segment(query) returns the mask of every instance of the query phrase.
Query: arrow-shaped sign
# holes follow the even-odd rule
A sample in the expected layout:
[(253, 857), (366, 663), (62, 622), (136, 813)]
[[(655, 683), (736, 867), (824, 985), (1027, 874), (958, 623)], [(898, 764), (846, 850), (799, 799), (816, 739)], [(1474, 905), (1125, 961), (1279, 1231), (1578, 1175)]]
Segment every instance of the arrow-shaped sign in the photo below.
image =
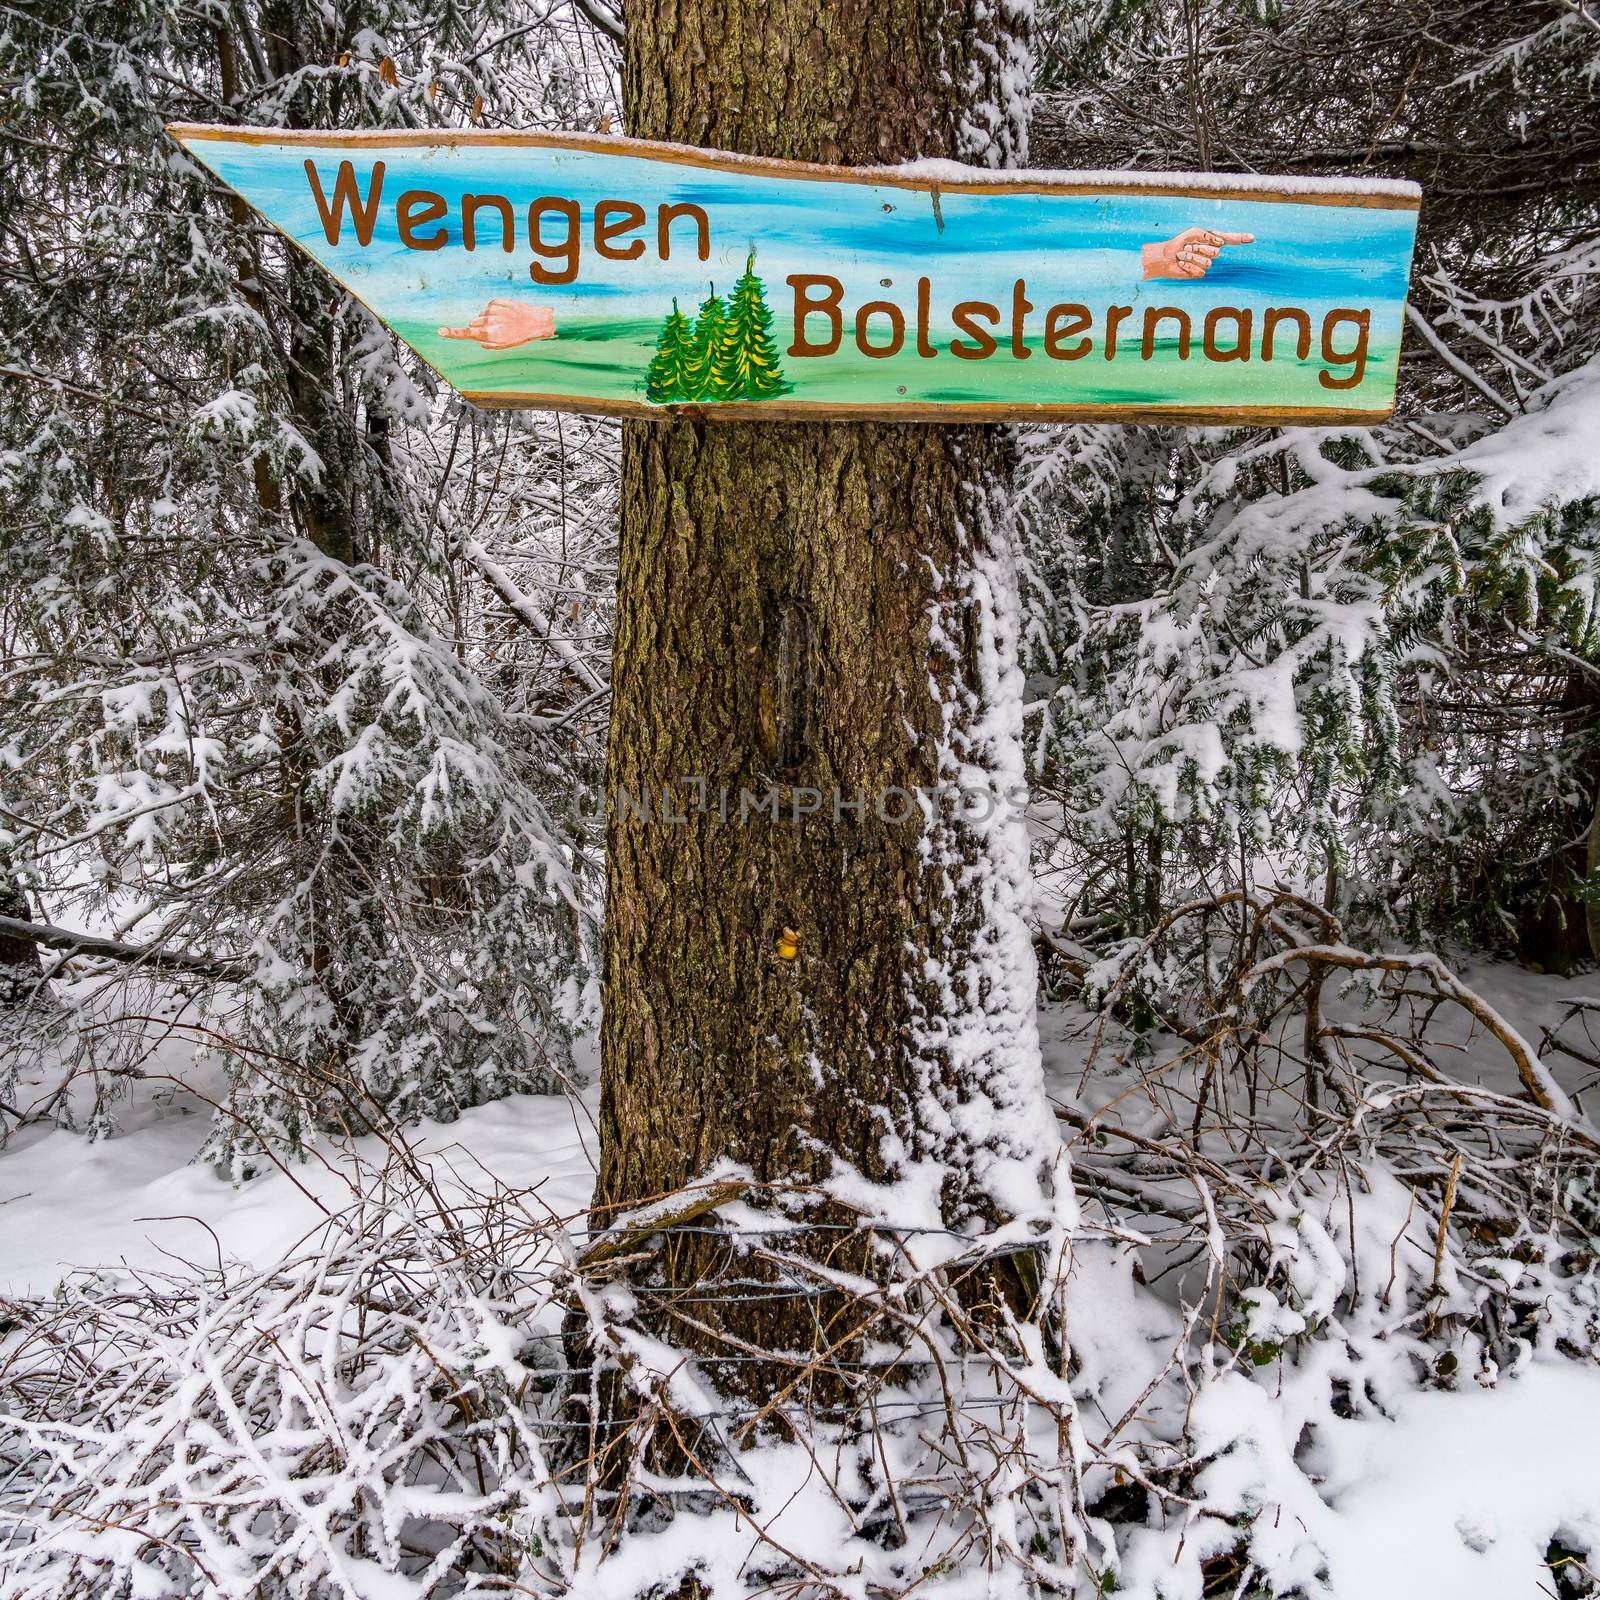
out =
[(774, 161), (610, 137), (448, 132), (306, 132), (175, 125), (178, 141), (338, 279), (450, 383), (475, 403), (635, 415), (694, 405), (708, 417), (1040, 418), (1285, 423), (1369, 422), (1391, 411), (1419, 194), (1411, 183), (1115, 173), (993, 174), (937, 162), (890, 169), (847, 169)]

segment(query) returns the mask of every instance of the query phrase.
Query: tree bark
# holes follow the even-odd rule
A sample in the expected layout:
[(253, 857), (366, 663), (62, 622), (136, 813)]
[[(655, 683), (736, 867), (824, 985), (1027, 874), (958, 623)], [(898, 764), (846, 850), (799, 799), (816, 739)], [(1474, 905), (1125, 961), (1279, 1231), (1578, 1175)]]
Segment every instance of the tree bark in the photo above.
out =
[(37, 942), (29, 930), (32, 920), (27, 898), (20, 885), (6, 877), (0, 877), (0, 1008), (14, 1009), (28, 1002), (36, 993), (43, 977)]
[[(622, 521), (608, 778), (608, 853), (598, 1217), (677, 1188), (731, 1160), (765, 1183), (824, 1181), (847, 1166), (880, 1183), (929, 1158), (948, 1165), (939, 1209), (947, 1225), (1009, 1213), (1031, 1193), (1056, 1141), (1038, 1077), (1032, 946), (1018, 908), (1027, 868), (1020, 820), (994, 793), (1020, 787), (1020, 702), (1009, 561), (991, 504), (1005, 469), (1004, 437), (991, 428), (926, 424), (710, 422), (683, 416), (624, 424)], [(1005, 107), (1022, 44), (1004, 30), (1007, 10), (933, 0), (629, 0), (623, 94), (629, 134), (793, 159), (862, 165), (928, 155), (1002, 162), (1020, 154), (1021, 129)], [(769, 1350), (809, 1332), (813, 1312), (760, 1301), (715, 1308), (723, 1326)], [(988, 791), (968, 819), (908, 794), (958, 783)], [(710, 1271), (710, 1248), (682, 1242), (674, 1275)]]

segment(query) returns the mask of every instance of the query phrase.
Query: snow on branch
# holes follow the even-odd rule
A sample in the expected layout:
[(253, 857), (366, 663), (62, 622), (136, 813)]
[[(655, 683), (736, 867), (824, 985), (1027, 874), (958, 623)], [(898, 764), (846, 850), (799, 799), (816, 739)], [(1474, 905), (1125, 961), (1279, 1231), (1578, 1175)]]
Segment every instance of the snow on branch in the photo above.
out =
[(0, 935), (66, 952), (68, 957), (89, 956), (142, 966), (155, 971), (202, 977), (218, 981), (238, 980), (249, 973), (248, 965), (235, 959), (204, 957), (180, 950), (168, 950), (156, 945), (135, 945), (106, 937), (78, 932), (53, 925), (0, 915)]

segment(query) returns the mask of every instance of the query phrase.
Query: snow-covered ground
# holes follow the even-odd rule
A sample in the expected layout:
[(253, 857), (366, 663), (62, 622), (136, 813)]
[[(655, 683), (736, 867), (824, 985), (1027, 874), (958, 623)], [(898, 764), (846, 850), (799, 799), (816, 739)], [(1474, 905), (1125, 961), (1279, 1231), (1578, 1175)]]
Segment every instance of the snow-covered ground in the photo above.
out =
[[(0, 1294), (41, 1294), (72, 1268), (171, 1266), (175, 1257), (214, 1261), (216, 1253), (255, 1265), (269, 1265), (317, 1224), (316, 1198), (335, 1205), (344, 1189), (339, 1167), (306, 1162), (235, 1185), (193, 1160), (211, 1128), (203, 1100), (163, 1081), (139, 1084), (117, 1110), (119, 1133), (96, 1142), (60, 1129), (24, 1128), (0, 1154)], [(514, 1096), (468, 1111), (454, 1124), (427, 1123), (414, 1132), (413, 1143), (446, 1177), (452, 1170), (480, 1186), (486, 1176), (513, 1188), (534, 1187), (554, 1216), (575, 1215), (589, 1201), (597, 1143), (595, 1070), (591, 1052), (588, 1088), (579, 1105), (563, 1096)], [(1461, 967), (1461, 975), (1535, 1043), (1579, 995), (1600, 994), (1600, 977), (1572, 980), (1487, 961)], [(1046, 1007), (1040, 1021), (1048, 1089), (1059, 1100), (1077, 1101), (1088, 1030), (1080, 1010)], [(1517, 1082), (1503, 1054), (1481, 1042), (1457, 1064), (1458, 1075), (1515, 1094)], [(179, 1039), (163, 1045), (148, 1069), (192, 1082), (202, 1093), (221, 1094), (221, 1076), (196, 1067)], [(1125, 1094), (1137, 1070), (1118, 1066), (1106, 1051), (1084, 1100), (1093, 1105)], [(1564, 1087), (1578, 1090), (1592, 1075), (1557, 1067)], [(1454, 1024), (1462, 1041), (1469, 1035), (1459, 1019), (1440, 1018), (1440, 1037)]]
[[(1276, 1550), (1278, 1572), (1303, 1571), (1305, 1588), (1276, 1592), (1349, 1600), (1534, 1600), (1556, 1593), (1547, 1561), (1552, 1540), (1591, 1553), (1600, 1549), (1600, 1368), (1541, 1353), (1511, 1371), (1444, 1390), (1399, 1386), (1353, 1416), (1332, 1416), (1301, 1402), (1326, 1383), (1313, 1353), (1306, 1364), (1228, 1373), (1201, 1389), (1185, 1425), (1209, 1457), (1194, 1493), (1239, 1521), (1269, 1485), (1271, 1527), (1253, 1528), (1251, 1551)], [(0, 1154), (0, 1295), (44, 1297), (74, 1268), (166, 1268), (224, 1257), (268, 1267), (319, 1225), (320, 1203), (336, 1209), (348, 1198), (346, 1162), (311, 1160), (234, 1185), (194, 1159), (210, 1128), (204, 1097), (220, 1088), (175, 1039), (163, 1047), (151, 1070), (190, 1080), (198, 1095), (166, 1081), (143, 1080), (119, 1109), (120, 1131), (97, 1142), (67, 1131), (25, 1127)], [(538, 1192), (533, 1204), (561, 1217), (582, 1212), (593, 1180), (595, 1089), (581, 1099), (521, 1095), (469, 1111), (455, 1123), (424, 1125), (411, 1141), (446, 1187), (484, 1189), (486, 1180)], [(1136, 1351), (1171, 1347), (1182, 1319), (1173, 1282), (1151, 1291), (1129, 1276), (1123, 1251), (1101, 1243), (1084, 1248), (1075, 1277), (1074, 1343), (1106, 1378), (1096, 1404), (1110, 1413), (1138, 1395), (1151, 1363)], [(1103, 1055), (1092, 1088), (1079, 1094), (1087, 1028), (1081, 1011), (1050, 1007), (1041, 1018), (1050, 1091), (1064, 1102), (1137, 1104), (1138, 1068)], [(1462, 974), (1532, 1042), (1599, 984), (1480, 962)], [(1179, 1564), (1185, 1532), (1181, 1520), (1165, 1536), (1128, 1546), (1117, 1590), (1175, 1600), (1199, 1600), (1194, 1563)], [(1498, 1050), (1481, 1038), (1462, 1054), (1458, 1073), (1514, 1093), (1515, 1080)], [(1556, 1060), (1563, 1087), (1579, 1091), (1590, 1073)]]
[[(138, 1085), (118, 1110), (119, 1133), (97, 1142), (61, 1129), (24, 1128), (0, 1154), (0, 1294), (43, 1296), (72, 1269), (173, 1267), (181, 1259), (215, 1263), (219, 1250), (224, 1258), (263, 1268), (280, 1259), (319, 1224), (321, 1203), (335, 1209), (347, 1203), (349, 1163), (336, 1154), (268, 1170), (237, 1186), (194, 1159), (211, 1129), (209, 1110), (199, 1097), (164, 1082)], [(554, 1216), (571, 1216), (585, 1209), (594, 1178), (596, 1087), (588, 1088), (580, 1105), (563, 1096), (516, 1095), (468, 1111), (454, 1124), (428, 1123), (413, 1131), (411, 1142), (447, 1186), (457, 1173), (464, 1185), (482, 1189), (491, 1180), (516, 1189), (533, 1189)], [(221, 1094), (222, 1078), (181, 1059), (181, 1046), (164, 1045), (159, 1065), (173, 1076), (188, 1076), (202, 1093)], [(358, 1140), (354, 1153), (370, 1162), (378, 1151), (377, 1140)]]

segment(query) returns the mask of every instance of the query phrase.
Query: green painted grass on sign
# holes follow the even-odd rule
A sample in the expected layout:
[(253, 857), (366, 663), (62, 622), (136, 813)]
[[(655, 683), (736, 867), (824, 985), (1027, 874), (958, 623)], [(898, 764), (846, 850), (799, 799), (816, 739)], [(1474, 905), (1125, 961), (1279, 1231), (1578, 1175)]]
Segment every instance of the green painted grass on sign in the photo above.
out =
[[(1270, 363), (1254, 360), (1223, 363), (1181, 357), (1174, 340), (1158, 340), (1146, 361), (1134, 339), (1109, 362), (1098, 351), (1070, 363), (1046, 356), (1041, 339), (1026, 340), (1027, 358), (1017, 359), (1007, 349), (981, 361), (966, 361), (950, 353), (950, 335), (934, 340), (937, 356), (925, 359), (907, 351), (884, 359), (862, 355), (849, 327), (838, 351), (825, 360), (792, 357), (793, 325), (779, 318), (774, 328), (793, 399), (821, 404), (851, 404), (891, 383), (897, 400), (907, 404), (1008, 402), (1013, 404), (1105, 406), (1162, 403), (1178, 406), (1228, 405), (1267, 408), (1314, 407), (1360, 411), (1371, 403), (1362, 390), (1332, 391), (1318, 380), (1326, 368), (1314, 351), (1304, 361), (1278, 354)], [(538, 394), (641, 403), (658, 328), (648, 319), (566, 322), (555, 337), (501, 352), (438, 336), (437, 329), (410, 322), (395, 323), (395, 331), (455, 386), (472, 394)], [(1370, 344), (1366, 354), (1366, 376), (1391, 383), (1398, 352), (1393, 345)]]

